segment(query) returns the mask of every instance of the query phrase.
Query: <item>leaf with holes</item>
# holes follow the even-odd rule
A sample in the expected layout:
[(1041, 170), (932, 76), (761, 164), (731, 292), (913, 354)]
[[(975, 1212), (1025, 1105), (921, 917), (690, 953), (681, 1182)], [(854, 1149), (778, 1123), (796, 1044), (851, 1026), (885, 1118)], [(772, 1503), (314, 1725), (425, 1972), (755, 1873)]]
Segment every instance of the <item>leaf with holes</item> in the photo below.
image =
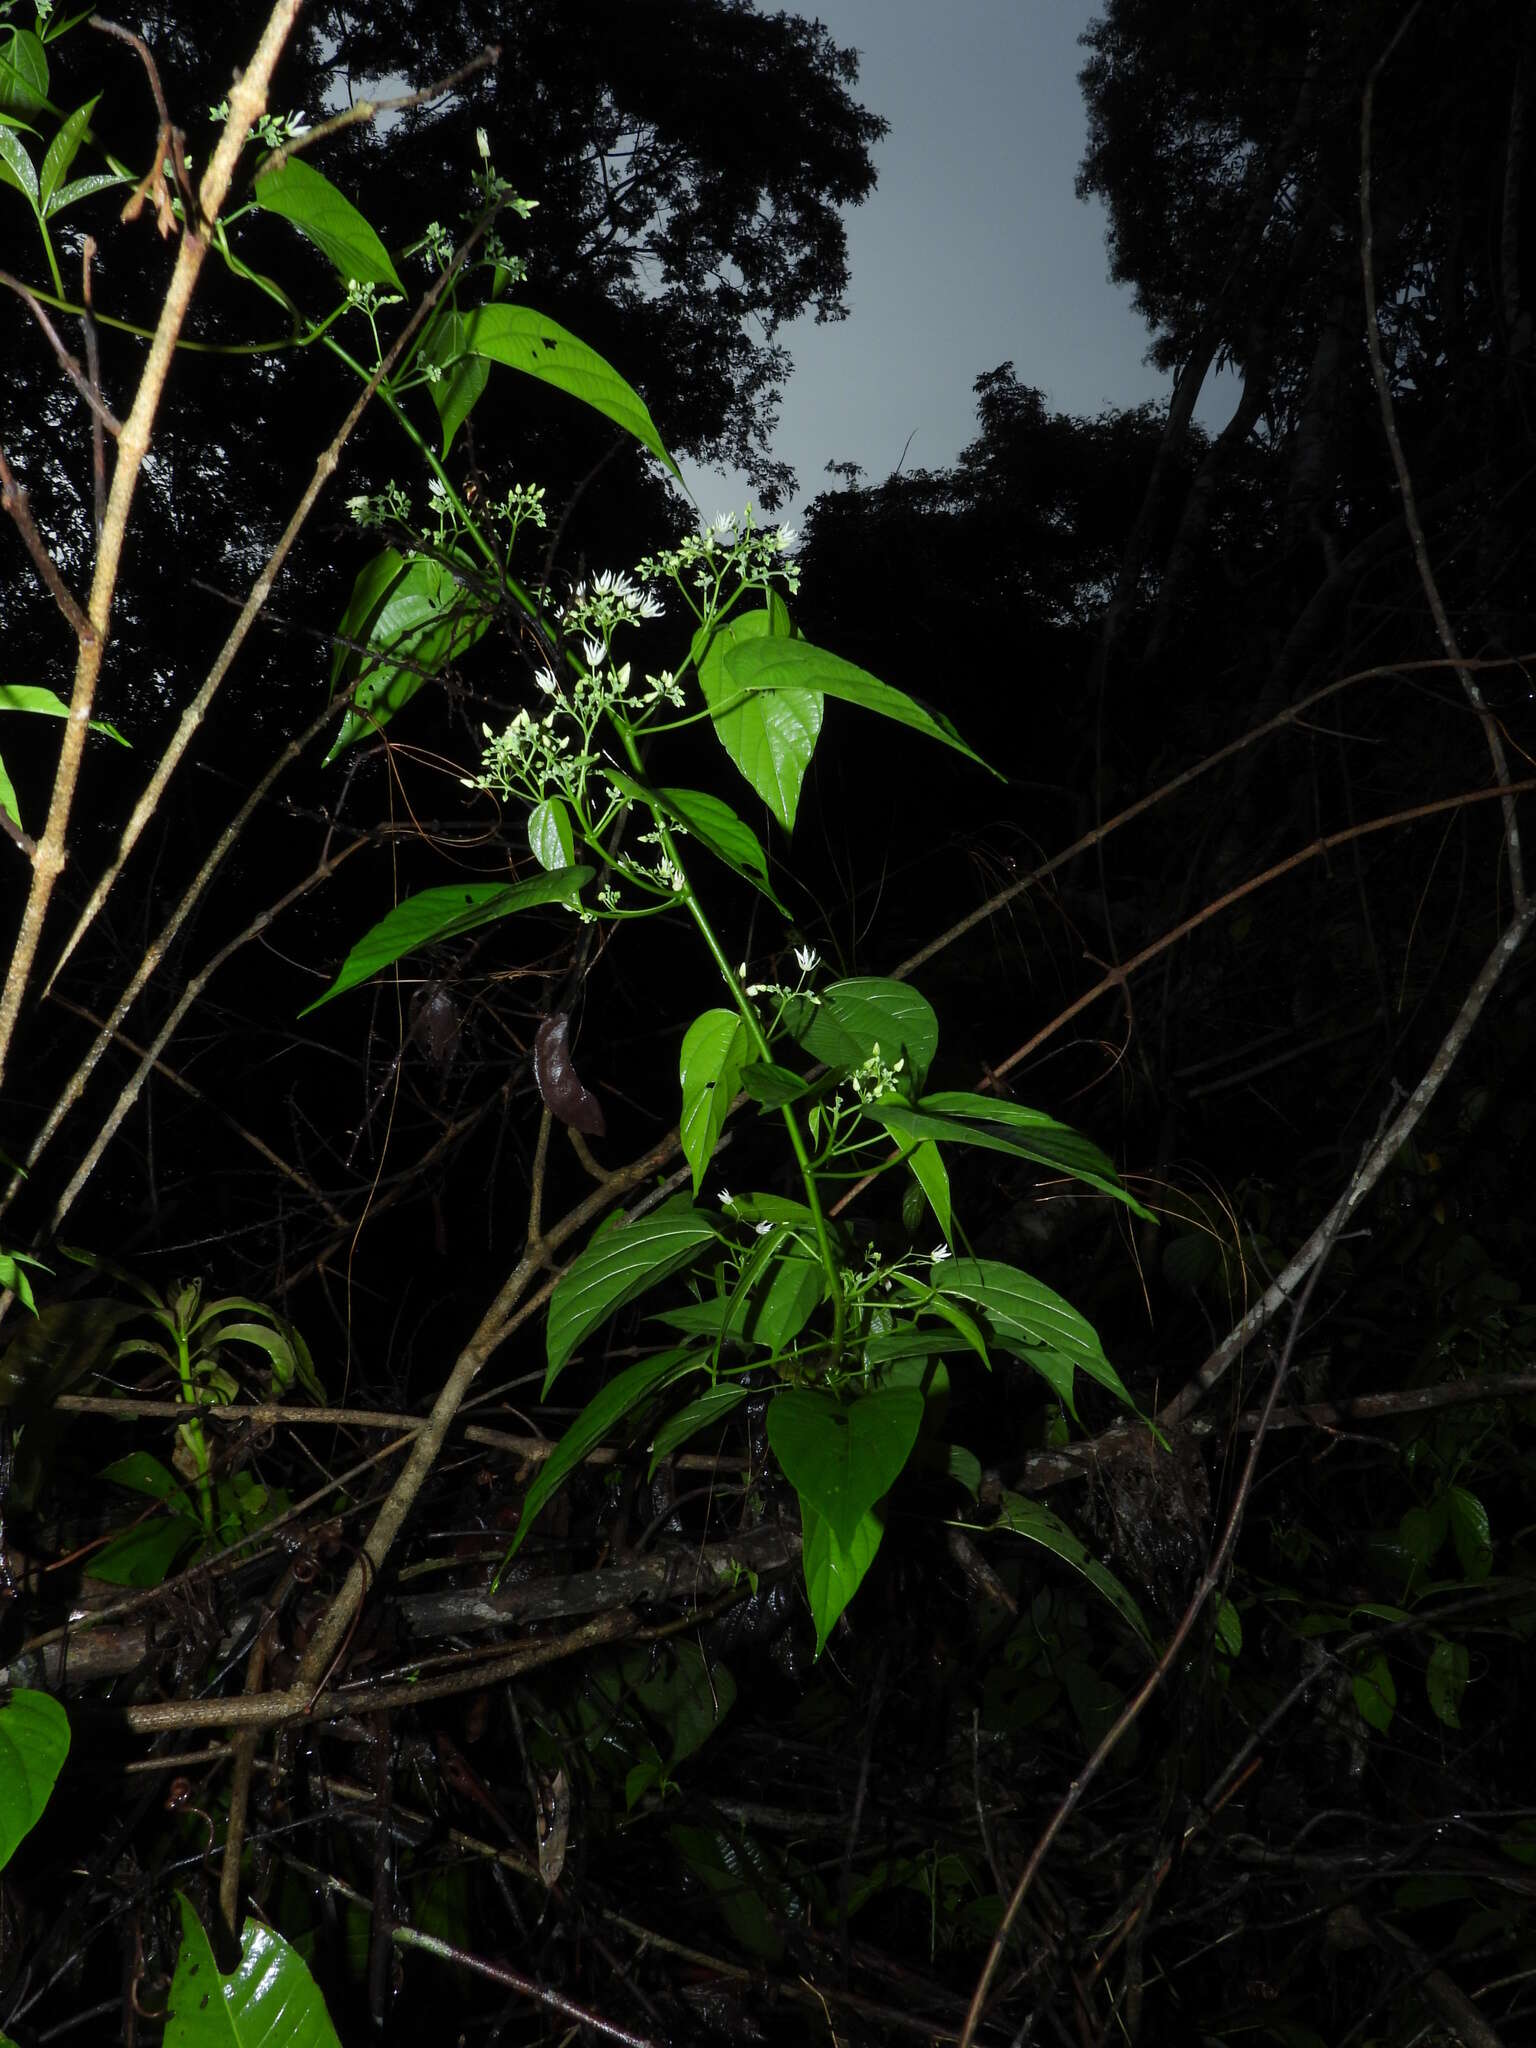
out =
[(163, 2048), (291, 2048), (341, 2048), (321, 1994), (297, 1950), (261, 1921), (246, 1919), (236, 1966), (228, 1975), (220, 1971), (206, 1932), (185, 1895), (178, 1892), (183, 1935), (169, 1995)]
[(526, 306), (494, 304), (464, 315), (448, 315), (434, 343), (439, 363), (447, 364), (464, 355), (507, 365), (565, 392), (618, 424), (650, 450), (681, 481), (677, 467), (666, 448), (641, 397), (602, 357), (550, 318)]

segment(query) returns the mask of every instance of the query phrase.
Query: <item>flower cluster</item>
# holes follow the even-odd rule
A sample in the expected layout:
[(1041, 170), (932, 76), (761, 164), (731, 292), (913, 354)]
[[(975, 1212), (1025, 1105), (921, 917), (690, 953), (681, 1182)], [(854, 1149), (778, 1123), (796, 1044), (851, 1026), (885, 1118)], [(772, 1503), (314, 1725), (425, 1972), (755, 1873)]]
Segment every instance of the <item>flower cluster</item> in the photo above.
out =
[(604, 571), (589, 580), (584, 579), (574, 587), (562, 614), (562, 623), (567, 631), (590, 636), (601, 636), (606, 642), (618, 627), (659, 619), (663, 616), (663, 607), (653, 593), (641, 590), (624, 572)]
[(637, 564), (637, 574), (647, 579), (668, 578), (681, 586), (689, 581), (705, 595), (718, 590), (727, 578), (734, 575), (744, 584), (766, 588), (771, 578), (777, 577), (793, 595), (799, 589), (799, 568), (791, 553), (797, 536), (788, 525), (765, 531), (756, 526), (750, 505), (740, 520), (731, 512), (719, 514), (711, 526), (685, 538), (674, 548), (661, 551)]

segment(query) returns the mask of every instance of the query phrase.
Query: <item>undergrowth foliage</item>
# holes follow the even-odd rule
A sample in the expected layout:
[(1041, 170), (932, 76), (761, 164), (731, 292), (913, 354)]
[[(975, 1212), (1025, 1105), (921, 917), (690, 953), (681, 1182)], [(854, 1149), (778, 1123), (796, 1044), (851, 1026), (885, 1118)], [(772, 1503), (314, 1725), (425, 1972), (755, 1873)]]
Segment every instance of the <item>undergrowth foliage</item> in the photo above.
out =
[[(644, 401), (609, 363), (559, 325), (513, 299), (525, 270), (502, 236), (534, 207), (499, 177), (480, 131), (460, 244), (436, 221), (396, 261), (359, 207), (299, 151), (308, 133), (298, 116), (261, 116), (246, 144), (260, 153), (247, 201), (199, 225), (232, 273), (292, 313), (289, 295), (245, 253), (244, 228), (262, 212), (292, 224), (335, 268), (340, 296), (304, 329), (390, 410), (424, 476), (349, 499), (352, 520), (387, 543), (361, 567), (337, 630), (330, 682), (338, 713), (327, 762), (374, 740), (512, 608), (539, 649), (522, 706), (500, 730), (485, 726), (483, 761), (465, 789), (522, 815), (527, 854), (506, 883), (444, 883), (401, 900), (354, 944), (315, 1009), (424, 949), (535, 907), (560, 907), (581, 927), (622, 928), (660, 915), (689, 919), (725, 1000), (676, 1026), (678, 1128), (690, 1189), (615, 1205), (560, 1272), (545, 1319), (544, 1397), (615, 1316), (673, 1282), (648, 1320), (662, 1336), (599, 1386), (529, 1486), (509, 1560), (561, 1483), (604, 1442), (644, 1432), (651, 1469), (766, 1388), (766, 1441), (798, 1503), (803, 1574), (819, 1654), (880, 1549), (891, 1493), (915, 1462), (976, 1500), (982, 1461), (945, 1428), (951, 1369), (991, 1370), (997, 1353), (1023, 1360), (1070, 1415), (1081, 1375), (1130, 1402), (1091, 1325), (1066, 1301), (1019, 1266), (972, 1255), (946, 1164), (957, 1148), (983, 1148), (1075, 1178), (1146, 1217), (1098, 1149), (1052, 1118), (996, 1096), (927, 1088), (940, 1022), (917, 989), (896, 980), (828, 977), (814, 948), (798, 946), (794, 982), (753, 981), (729, 923), (707, 910), (694, 881), (699, 863), (717, 863), (784, 917), (781, 863), (723, 793), (668, 780), (667, 748), (686, 729), (707, 724), (719, 745), (725, 790), (747, 785), (788, 843), (829, 698), (914, 730), (988, 772), (948, 719), (800, 635), (788, 605), (799, 584), (792, 532), (728, 513), (629, 567), (587, 574), (557, 603), (519, 563), (519, 541), (546, 528), (543, 486), (527, 482), (474, 504), (444, 464), (501, 365), (540, 380), (614, 421), (676, 475)], [(231, 1344), (266, 1353), (277, 1397), (296, 1382), (324, 1399), (301, 1335), (278, 1315), (244, 1296), (207, 1301), (195, 1279), (164, 1295), (132, 1274), (83, 1253), (139, 1301), (113, 1315), (155, 1329), (117, 1339), (107, 1362), (162, 1361), (183, 1403), (174, 1472), (145, 1452), (117, 1461), (102, 1475), (166, 1510), (116, 1536), (94, 1562), (98, 1577), (153, 1586), (181, 1559), (214, 1556), (288, 1510), (288, 1496), (212, 1475), (201, 1413), (242, 1391), (222, 1359)], [(34, 207), (56, 294), (63, 291), (49, 223), (75, 200), (132, 178), (124, 164), (64, 184), (75, 154), (92, 140), (93, 100), (58, 124), (34, 172), (20, 113), (0, 115), (0, 177)], [(241, 2028), (295, 1999), (316, 2041), (333, 2038), (301, 1961), (273, 1931), (247, 1922), (238, 1965), (219, 1981)], [(45, 1694), (20, 1692), (2, 1712), (21, 1790), (5, 1811), (5, 1854), (38, 1819), (69, 1739), (61, 1710)], [(715, 1185), (715, 1154), (731, 1114), (776, 1123), (785, 1149), (779, 1185), (734, 1193)], [(536, 1066), (546, 1123), (600, 1131), (602, 1115), (573, 1072), (565, 1015), (545, 1019)], [(47, 45), (70, 25), (41, 11), (35, 31), (6, 29), (3, 102), (49, 126)], [(167, 2040), (211, 2041), (192, 1994), (220, 1968), (188, 1901)], [(1067, 1557), (1146, 1636), (1136, 1601), (1046, 1513), (1016, 1499), (1008, 1523)], [(903, 1184), (900, 1244), (882, 1243), (837, 1198), (892, 1174)], [(185, 230), (194, 207), (184, 152), (140, 185), (168, 226)], [(432, 275), (425, 313), (391, 337), (413, 261)], [(63, 716), (69, 707), (46, 689), (7, 687), (6, 709)], [(6, 1252), (0, 1276), (34, 1315), (29, 1253)], [(30, 844), (13, 787), (0, 769), (0, 802), (13, 835)], [(436, 446), (417, 424), (419, 392), (436, 412)], [(630, 1785), (664, 1783), (679, 1751)]]

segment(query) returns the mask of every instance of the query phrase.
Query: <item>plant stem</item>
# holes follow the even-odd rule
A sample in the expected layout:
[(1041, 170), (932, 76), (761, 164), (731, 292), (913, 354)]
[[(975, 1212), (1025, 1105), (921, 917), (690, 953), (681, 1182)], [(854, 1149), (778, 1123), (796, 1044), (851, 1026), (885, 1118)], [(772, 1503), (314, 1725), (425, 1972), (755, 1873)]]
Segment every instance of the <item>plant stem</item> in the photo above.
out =
[[(698, 899), (682, 863), (667, 821), (659, 810), (654, 812), (661, 849), (683, 883), (681, 895), (730, 993), (759, 1061), (771, 1062), (772, 1053), (759, 1018)], [(792, 1104), (783, 1104), (780, 1111), (795, 1154), (814, 1227), (820, 1259), (826, 1274), (834, 1316), (831, 1350), (834, 1366), (842, 1353), (846, 1311), (837, 1262), (806, 1143)], [(634, 734), (617, 718), (613, 722), (637, 777), (644, 779), (644, 766)]]

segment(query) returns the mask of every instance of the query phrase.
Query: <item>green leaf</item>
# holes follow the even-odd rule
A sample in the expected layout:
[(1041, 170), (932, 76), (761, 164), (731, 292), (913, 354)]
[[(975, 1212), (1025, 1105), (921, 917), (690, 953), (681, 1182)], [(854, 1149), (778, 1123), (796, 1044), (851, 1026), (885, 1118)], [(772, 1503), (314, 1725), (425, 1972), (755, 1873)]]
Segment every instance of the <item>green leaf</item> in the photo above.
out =
[(428, 391), (439, 417), (442, 436), (442, 455), (447, 455), (458, 430), (481, 397), (489, 381), (491, 362), (481, 357), (461, 353), (463, 317), (449, 313), (435, 325), (422, 347), (422, 359), (443, 371), (438, 381), (428, 383)]
[(0, 108), (28, 112), (47, 108), (49, 69), (44, 47), (38, 36), (31, 32), (0, 24), (0, 35), (10, 39), (0, 50)]
[(12, 1690), (0, 1705), (0, 1870), (6, 1866), (18, 1845), (42, 1816), (70, 1748), (70, 1729), (64, 1709), (51, 1695), (38, 1690)]
[(58, 188), (66, 176), (90, 123), (92, 113), (99, 99), (99, 95), (79, 108), (66, 119), (46, 150), (39, 182), (39, 195), (45, 215), (55, 210), (51, 203)]
[(1130, 1407), (1134, 1405), (1120, 1378), (1106, 1358), (1093, 1327), (1061, 1297), (1022, 1270), (999, 1261), (954, 1258), (937, 1267), (933, 1279), (937, 1291), (969, 1301), (984, 1311), (988, 1332), (994, 1340), (1040, 1372), (1071, 1407), (1073, 1370), (1082, 1370)]
[(898, 1136), (970, 1145), (1012, 1154), (1055, 1169), (1119, 1199), (1145, 1220), (1151, 1214), (1124, 1189), (1110, 1159), (1086, 1138), (1044, 1114), (982, 1096), (948, 1091), (924, 1097), (915, 1105), (894, 1102), (874, 1104), (870, 1110)]
[(1469, 1658), (1465, 1645), (1439, 1637), (1432, 1648), (1426, 1672), (1426, 1689), (1429, 1705), (1442, 1724), (1454, 1729), (1460, 1729), (1459, 1707), (1468, 1682)]
[(996, 1529), (1006, 1529), (1048, 1549), (1090, 1583), (1146, 1643), (1150, 1643), (1150, 1631), (1137, 1602), (1116, 1577), (1090, 1554), (1070, 1526), (1039, 1502), (1009, 1491), (1003, 1492)]
[(25, 149), (14, 133), (8, 128), (0, 127), (0, 184), (8, 184), (21, 191), (36, 212), (39, 204), (39, 192), (37, 174)]
[(651, 1442), (647, 1477), (653, 1476), (659, 1463), (689, 1440), (725, 1417), (749, 1397), (750, 1389), (735, 1381), (719, 1380), (682, 1408), (657, 1431)]
[(273, 1930), (254, 1918), (247, 1919), (241, 1938), (239, 1961), (228, 1976), (220, 1971), (207, 1935), (186, 1896), (178, 1891), (183, 1935), (168, 1999), (169, 2012), (163, 2036), (164, 2048), (341, 2048), (319, 1990), (298, 1952)]
[(767, 608), (734, 617), (713, 630), (702, 628), (693, 636), (692, 649), (700, 684), (720, 744), (745, 779), (769, 807), (786, 832), (792, 831), (803, 781), (822, 726), (822, 698), (812, 689), (743, 693), (727, 678), (726, 663), (732, 651), (775, 635), (780, 616)]
[(911, 1387), (894, 1387), (871, 1393), (844, 1405), (829, 1395), (808, 1389), (787, 1388), (770, 1403), (767, 1415), (768, 1439), (795, 1492), (823, 1518), (843, 1551), (853, 1547), (861, 1521), (897, 1480), (909, 1457), (924, 1416), (922, 1393)]
[(857, 1526), (849, 1545), (840, 1544), (830, 1524), (801, 1496), (803, 1574), (817, 1635), (815, 1655), (818, 1659), (834, 1625), (852, 1599), (874, 1559), (883, 1535), (883, 1526), (873, 1511), (867, 1512)]
[(92, 173), (61, 186), (54, 194), (46, 209), (46, 217), (54, 218), (81, 200), (98, 192), (132, 182), (125, 175), (114, 173)]
[(159, 1501), (188, 1516), (194, 1514), (192, 1501), (175, 1475), (163, 1462), (143, 1450), (124, 1455), (102, 1469), (102, 1478)]
[(302, 158), (290, 157), (278, 169), (258, 171), (252, 194), (258, 207), (290, 221), (326, 256), (343, 280), (388, 287), (404, 295), (405, 289), (378, 234), (350, 200), (322, 174)]
[(574, 840), (568, 807), (562, 798), (548, 798), (538, 804), (529, 814), (527, 830), (530, 849), (542, 868), (551, 873), (572, 867), (574, 860)]
[(3, 760), (0, 760), (0, 808), (20, 830), (21, 822), (19, 803), (13, 783), (4, 767)]
[(927, 1139), (917, 1144), (905, 1162), (926, 1197), (946, 1243), (952, 1238), (952, 1221), (948, 1172), (937, 1146)]
[(1241, 1618), (1236, 1608), (1230, 1600), (1224, 1598), (1219, 1605), (1215, 1626), (1215, 1639), (1218, 1647), (1228, 1658), (1235, 1658), (1241, 1653), (1243, 1638)]
[(657, 1665), (651, 1648), (630, 1652), (621, 1661), (620, 1669), (635, 1701), (664, 1730), (670, 1741), (668, 1765), (680, 1763), (704, 1745), (735, 1702), (737, 1689), (731, 1672), (719, 1662), (708, 1663), (697, 1644), (684, 1640), (666, 1646), (670, 1653)]
[(325, 757), (327, 764), (349, 745), (380, 730), (438, 672), (473, 646), (489, 627), (491, 613), (480, 606), (454, 572), (453, 561), (464, 562), (460, 555), (446, 561), (420, 555), (406, 562), (390, 549), (361, 572), (341, 630), (350, 639), (346, 621), (386, 571), (390, 556), (401, 565), (398, 573), (389, 577), (382, 602), (375, 607), (366, 635), (368, 653), (342, 648), (333, 667), (339, 681), (361, 675), (336, 739)]
[(782, 1352), (799, 1334), (824, 1295), (826, 1280), (825, 1271), (818, 1260), (795, 1255), (779, 1256), (770, 1267), (767, 1283), (754, 1303), (746, 1325), (748, 1339), (777, 1353)]
[(615, 1228), (602, 1228), (560, 1276), (550, 1303), (546, 1328), (547, 1371), (542, 1394), (547, 1398), (556, 1376), (580, 1344), (617, 1308), (632, 1300), (693, 1261), (699, 1249), (718, 1235), (714, 1219), (679, 1197), (650, 1214)]
[(779, 1924), (786, 1916), (782, 1888), (760, 1869), (761, 1854), (753, 1855), (750, 1838), (734, 1837), (722, 1830), (675, 1826), (670, 1829), (670, 1841), (693, 1876), (699, 1881), (737, 1942), (748, 1953), (774, 1965), (783, 1958), (785, 1943)]
[(697, 1354), (684, 1348), (673, 1348), (634, 1362), (606, 1384), (573, 1421), (536, 1476), (527, 1493), (509, 1556), (515, 1554), (540, 1510), (561, 1483), (619, 1423), (654, 1392), (703, 1365)]
[(91, 1556), (90, 1569), (93, 1577), (133, 1588), (147, 1588), (160, 1585), (186, 1550), (204, 1534), (200, 1520), (178, 1513), (155, 1517), (126, 1530)]
[(783, 912), (784, 908), (770, 884), (765, 852), (756, 835), (725, 802), (707, 792), (687, 789), (663, 788), (654, 793), (667, 812), (718, 859), (755, 886)]
[(883, 1062), (893, 1068), (900, 1057), (918, 1086), (924, 1079), (938, 1043), (938, 1021), (931, 1007), (918, 991), (906, 983), (880, 978), (855, 978), (828, 985), (817, 1003), (804, 996), (791, 999), (784, 1007), (784, 1021), (791, 1034), (811, 1057), (840, 1072), (852, 1071), (870, 1060), (877, 1045)]
[(1489, 1517), (1485, 1506), (1478, 1497), (1460, 1486), (1451, 1486), (1445, 1496), (1453, 1543), (1464, 1575), (1468, 1581), (1476, 1582), (1487, 1578), (1491, 1569), (1493, 1552)]
[(735, 643), (725, 656), (724, 666), (729, 687), (735, 692), (767, 693), (808, 691), (848, 701), (915, 730), (958, 751), (982, 767), (989, 766), (963, 740), (947, 718), (928, 711), (903, 692), (886, 685), (852, 663), (796, 637), (776, 636)]
[(742, 1071), (741, 1085), (750, 1096), (765, 1107), (777, 1107), (798, 1099), (811, 1085), (790, 1070), (770, 1062), (757, 1061), (746, 1066)]
[(1352, 1688), (1355, 1705), (1363, 1720), (1371, 1727), (1384, 1734), (1389, 1729), (1394, 1717), (1397, 1697), (1395, 1685), (1385, 1653), (1377, 1652), (1365, 1666), (1353, 1676)]
[[(68, 718), (69, 706), (56, 692), (43, 686), (0, 682), (0, 711), (13, 710)], [(107, 735), (126, 748), (131, 746), (115, 726), (105, 720), (91, 720), (89, 729)]]
[(449, 315), (443, 324), (441, 362), (461, 353), (503, 363), (569, 394), (615, 422), (651, 450), (672, 474), (682, 479), (641, 398), (603, 358), (553, 320), (525, 306), (500, 304), (483, 307), (467, 315)]
[(338, 625), (336, 646), (332, 657), (331, 686), (333, 695), (345, 672), (354, 671), (363, 657), (357, 643), (367, 643), (388, 593), (404, 573), (407, 565), (406, 558), (395, 548), (386, 548), (367, 562), (357, 574), (347, 606)]
[(422, 890), (399, 905), (362, 937), (348, 954), (331, 987), (299, 1014), (306, 1015), (418, 947), (456, 937), (517, 912), (555, 901), (573, 909), (581, 888), (594, 877), (594, 868), (579, 866), (513, 883), (459, 883)]
[(693, 1172), (693, 1191), (696, 1197), (751, 1050), (745, 1023), (735, 1011), (718, 1008), (703, 1012), (689, 1028), (682, 1045), (680, 1059), (682, 1106), (679, 1134), (683, 1152)]

